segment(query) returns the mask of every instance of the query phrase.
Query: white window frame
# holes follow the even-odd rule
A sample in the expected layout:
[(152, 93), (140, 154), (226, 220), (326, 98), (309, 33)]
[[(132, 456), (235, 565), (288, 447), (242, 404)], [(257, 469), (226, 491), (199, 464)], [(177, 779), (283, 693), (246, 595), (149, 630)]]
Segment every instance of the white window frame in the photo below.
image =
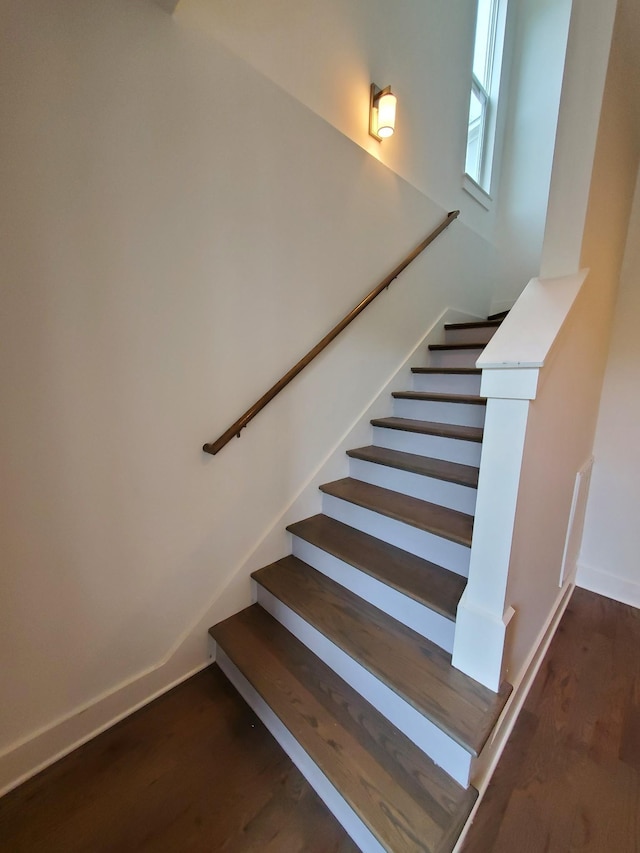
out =
[(466, 172), (466, 157), (472, 133), (471, 125), (467, 124), (467, 144), (465, 148), (465, 170), (463, 180), (463, 188), (468, 192), (485, 208), (490, 208), (492, 200), (491, 189), (496, 144), (498, 109), (503, 61), (506, 24), (507, 0), (492, 0), (485, 69), (486, 88), (473, 71), (471, 76), (470, 101), (474, 93), (483, 106), (480, 125), (479, 154), (480, 167), (477, 180)]

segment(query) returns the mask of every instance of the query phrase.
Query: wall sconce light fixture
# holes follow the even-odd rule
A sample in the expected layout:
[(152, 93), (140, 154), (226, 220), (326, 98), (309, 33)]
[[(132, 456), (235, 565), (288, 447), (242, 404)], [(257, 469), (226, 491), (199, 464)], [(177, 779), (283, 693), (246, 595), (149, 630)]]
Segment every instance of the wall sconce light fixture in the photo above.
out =
[(395, 128), (396, 108), (397, 98), (391, 91), (390, 85), (383, 89), (379, 89), (376, 85), (372, 83), (370, 89), (369, 134), (379, 141), (393, 135)]

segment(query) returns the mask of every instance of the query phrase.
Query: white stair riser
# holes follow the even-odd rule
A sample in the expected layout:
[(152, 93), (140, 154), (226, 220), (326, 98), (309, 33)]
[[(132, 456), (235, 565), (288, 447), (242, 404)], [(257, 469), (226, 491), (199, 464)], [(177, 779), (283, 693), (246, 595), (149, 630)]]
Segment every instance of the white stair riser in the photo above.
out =
[(393, 416), (442, 423), (483, 427), (486, 413), (486, 406), (480, 405), (394, 398), (393, 403)]
[(252, 686), (219, 645), (216, 654), (216, 662), (225, 675), (267, 728), (359, 848), (367, 853), (385, 853), (384, 849), (327, 777)]
[(468, 577), (470, 555), (470, 548), (441, 537), (327, 494), (323, 494), (323, 512), (333, 518), (370, 535), (403, 549), (463, 576)]
[(258, 584), (258, 601), (266, 610), (378, 710), (460, 784), (468, 787), (472, 756), (437, 726), (417, 711), (397, 694), (282, 602)]
[(414, 373), (412, 376), (412, 390), (437, 393), (480, 394), (481, 378), (481, 374), (426, 374)]
[(477, 490), (473, 488), (375, 463), (350, 458), (350, 474), (353, 478), (430, 502), (473, 515), (475, 511)]
[(488, 343), (495, 333), (498, 327), (487, 327), (485, 328), (475, 328), (451, 330), (445, 330), (445, 342), (449, 344), (466, 343)]
[(448, 652), (452, 653), (455, 625), (452, 621), (417, 601), (302, 539), (293, 535), (292, 551), (295, 556), (368, 602), (435, 643)]
[(481, 347), (477, 349), (459, 350), (429, 351), (429, 366), (436, 367), (476, 367), (476, 362), (483, 350)]
[(373, 427), (373, 444), (377, 446), (449, 461), (457, 462), (478, 467), (480, 465), (481, 443), (441, 437), (382, 427)]

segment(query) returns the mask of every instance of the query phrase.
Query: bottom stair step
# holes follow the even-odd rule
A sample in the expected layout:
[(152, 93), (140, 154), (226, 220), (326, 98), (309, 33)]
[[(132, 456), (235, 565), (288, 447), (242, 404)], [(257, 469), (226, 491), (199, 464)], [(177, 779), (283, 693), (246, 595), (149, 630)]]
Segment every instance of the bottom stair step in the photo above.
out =
[[(374, 848), (395, 853), (446, 853), (452, 850), (477, 797), (474, 788), (464, 789), (454, 781), (343, 680), (258, 605), (253, 605), (212, 628), (209, 632), (224, 654), (300, 745), (301, 749), (345, 800), (355, 816), (371, 834)], [(355, 840), (362, 845), (362, 835), (353, 832)]]

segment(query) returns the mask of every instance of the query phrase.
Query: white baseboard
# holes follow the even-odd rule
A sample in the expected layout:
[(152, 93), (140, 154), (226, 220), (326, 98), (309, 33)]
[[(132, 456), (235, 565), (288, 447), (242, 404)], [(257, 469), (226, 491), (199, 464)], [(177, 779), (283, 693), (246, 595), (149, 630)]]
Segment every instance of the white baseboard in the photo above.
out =
[(636, 608), (640, 608), (640, 579), (636, 581), (620, 577), (608, 572), (588, 565), (578, 560), (578, 570), (576, 578), (576, 585), (582, 588)]
[(491, 306), (489, 312), (489, 316), (511, 310), (514, 304), (514, 299), (509, 299), (507, 300), (502, 300), (492, 301)]
[(496, 725), (493, 735), (477, 760), (472, 771), (472, 783), (480, 793), (453, 851), (458, 853), (462, 850), (467, 833), (472, 824), (499, 760), (516, 723), (518, 717), (571, 597), (574, 587), (574, 583), (569, 581), (561, 591), (556, 599), (532, 649), (513, 685), (513, 690)]
[(14, 745), (0, 756), (0, 797), (116, 724), (208, 666), (212, 662), (208, 659), (199, 665), (167, 682), (167, 674), (164, 666), (159, 667), (101, 697), (86, 707), (76, 711), (37, 732), (28, 739)]

